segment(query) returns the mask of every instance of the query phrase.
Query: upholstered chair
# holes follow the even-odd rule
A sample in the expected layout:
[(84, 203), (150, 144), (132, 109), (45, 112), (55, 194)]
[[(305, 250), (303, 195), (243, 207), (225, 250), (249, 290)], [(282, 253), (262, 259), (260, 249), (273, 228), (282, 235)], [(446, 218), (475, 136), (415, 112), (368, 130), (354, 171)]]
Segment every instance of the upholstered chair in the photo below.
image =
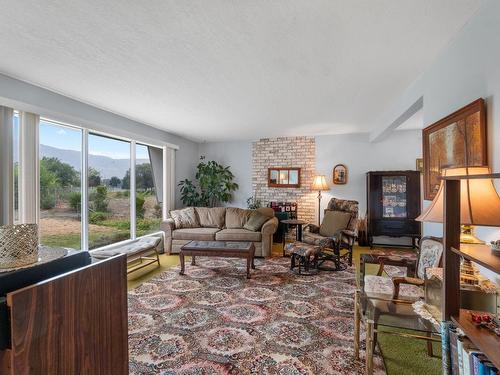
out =
[[(397, 299), (413, 301), (423, 297), (424, 293), (423, 289), (426, 269), (432, 267), (440, 267), (443, 253), (443, 245), (440, 238), (432, 237), (423, 237), (419, 244), (418, 254), (415, 265), (409, 265), (407, 260), (402, 259), (401, 266), (406, 268), (415, 270), (415, 274), (406, 274), (406, 276), (385, 277), (381, 274), (390, 266), (384, 266), (384, 256), (379, 256), (379, 269), (377, 275), (364, 275), (363, 291), (369, 296), (384, 299)], [(390, 264), (394, 265), (394, 260), (392, 256)], [(396, 268), (395, 265), (390, 268)]]
[(329, 202), (325, 212), (323, 220), (320, 226), (310, 224), (306, 226), (302, 237), (302, 241), (308, 244), (320, 246), (321, 250), (319, 258), (320, 264), (328, 260), (334, 261), (338, 270), (340, 266), (340, 253), (342, 249), (347, 250), (346, 256), (350, 267), (352, 264), (352, 256), (353, 246), (357, 236), (357, 228), (359, 204), (357, 201), (332, 198)]

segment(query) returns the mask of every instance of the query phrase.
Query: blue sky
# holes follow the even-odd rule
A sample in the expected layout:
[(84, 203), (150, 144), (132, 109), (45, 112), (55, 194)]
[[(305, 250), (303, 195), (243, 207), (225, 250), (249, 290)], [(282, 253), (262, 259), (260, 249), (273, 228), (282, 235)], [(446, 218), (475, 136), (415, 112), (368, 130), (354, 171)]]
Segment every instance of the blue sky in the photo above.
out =
[[(52, 147), (68, 150), (81, 151), (82, 134), (82, 130), (56, 125), (41, 119), (40, 124), (40, 143)], [(95, 135), (89, 134), (89, 154), (105, 156), (115, 159), (129, 159), (130, 155), (130, 143)], [(142, 145), (136, 144), (136, 159), (149, 159), (147, 147)]]

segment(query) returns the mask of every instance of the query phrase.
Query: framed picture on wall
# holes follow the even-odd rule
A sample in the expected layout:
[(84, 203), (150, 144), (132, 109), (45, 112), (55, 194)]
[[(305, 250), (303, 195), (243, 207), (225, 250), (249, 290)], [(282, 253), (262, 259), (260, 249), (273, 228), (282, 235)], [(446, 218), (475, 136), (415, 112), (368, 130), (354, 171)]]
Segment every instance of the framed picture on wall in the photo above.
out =
[(429, 126), (423, 130), (424, 181), (424, 199), (433, 200), (439, 188), (442, 170), (446, 168), (473, 166), (487, 166), (486, 112), (484, 99), (481, 98)]
[(334, 166), (333, 171), (333, 183), (339, 185), (348, 183), (347, 182), (348, 172), (347, 167), (343, 164), (338, 164)]
[(300, 187), (300, 168), (268, 168), (268, 187), (287, 188), (296, 188)]

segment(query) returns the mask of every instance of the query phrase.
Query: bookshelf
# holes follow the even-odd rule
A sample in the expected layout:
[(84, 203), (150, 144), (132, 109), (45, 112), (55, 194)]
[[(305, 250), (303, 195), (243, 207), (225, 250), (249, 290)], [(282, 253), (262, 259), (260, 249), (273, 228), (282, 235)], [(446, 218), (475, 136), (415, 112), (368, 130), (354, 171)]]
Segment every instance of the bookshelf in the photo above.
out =
[(458, 316), (452, 316), (451, 319), (454, 323), (462, 329), (467, 336), (489, 359), (497, 368), (500, 368), (500, 337), (485, 328), (477, 327), (471, 322), (470, 313), (475, 311), (460, 309)]
[(457, 254), (490, 270), (497, 273), (500, 273), (500, 256), (494, 255), (491, 249), (488, 245), (468, 244), (461, 244), (458, 249), (452, 247), (452, 251)]
[[(490, 246), (484, 245), (460, 244), (460, 187), (462, 179), (485, 179), (500, 178), (500, 173), (484, 175), (454, 176), (443, 177), (444, 185), (444, 252), (443, 256), (444, 280), (442, 295), (443, 306), (442, 311), (442, 322), (452, 322), (460, 328), (474, 345), (485, 354), (496, 367), (500, 369), (500, 337), (486, 328), (474, 326), (471, 319), (471, 310), (460, 309), (460, 257), (470, 260), (496, 273), (500, 273), (500, 257), (492, 253)], [(443, 373), (450, 373), (449, 349), (443, 352)], [(443, 341), (443, 349), (449, 348), (449, 342)], [(444, 323), (448, 328), (450, 324)], [(444, 336), (443, 340), (448, 340)]]

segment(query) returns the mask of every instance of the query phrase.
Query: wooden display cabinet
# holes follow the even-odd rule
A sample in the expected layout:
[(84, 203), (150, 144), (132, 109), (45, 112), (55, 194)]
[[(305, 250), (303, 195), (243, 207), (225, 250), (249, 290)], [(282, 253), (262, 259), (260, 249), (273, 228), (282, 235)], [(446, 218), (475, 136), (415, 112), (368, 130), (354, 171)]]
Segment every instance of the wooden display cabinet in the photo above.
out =
[(368, 238), (370, 246), (379, 245), (392, 245), (384, 243), (375, 243), (373, 238), (378, 236), (401, 237), (408, 237), (412, 239), (412, 243), (411, 247), (415, 247), (417, 239), (421, 238), (421, 224), (414, 219), (421, 213), (421, 203), (420, 172), (416, 171), (373, 171), (367, 173), (367, 216)]

